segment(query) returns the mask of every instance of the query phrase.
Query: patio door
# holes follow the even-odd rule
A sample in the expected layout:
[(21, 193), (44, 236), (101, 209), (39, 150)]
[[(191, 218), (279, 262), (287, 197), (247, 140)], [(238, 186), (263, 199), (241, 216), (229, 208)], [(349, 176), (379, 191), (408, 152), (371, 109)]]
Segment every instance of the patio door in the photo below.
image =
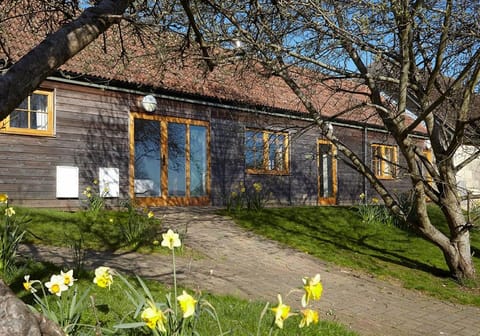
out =
[(336, 204), (337, 191), (336, 154), (336, 147), (328, 141), (324, 140), (318, 140), (318, 161), (317, 159), (318, 167), (318, 205), (331, 205)]
[(172, 205), (201, 205), (209, 203), (209, 138), (208, 123), (204, 122), (177, 118), (166, 118), (158, 116), (136, 114), (132, 114), (130, 135), (131, 134), (130, 194), (137, 204), (153, 206)]

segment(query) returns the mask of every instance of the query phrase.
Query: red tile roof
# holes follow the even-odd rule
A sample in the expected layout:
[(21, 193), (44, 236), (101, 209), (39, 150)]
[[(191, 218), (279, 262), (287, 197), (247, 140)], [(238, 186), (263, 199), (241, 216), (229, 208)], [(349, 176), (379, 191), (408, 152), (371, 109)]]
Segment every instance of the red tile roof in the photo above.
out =
[[(98, 77), (104, 80), (114, 80), (140, 86), (148, 86), (207, 97), (242, 104), (306, 113), (306, 109), (298, 98), (280, 78), (266, 74), (258, 65), (252, 65), (235, 58), (223, 62), (209, 72), (199, 53), (189, 48), (182, 48), (181, 42), (174, 38), (165, 38), (166, 35), (153, 31), (143, 31), (141, 35), (136, 35), (130, 31), (131, 27), (122, 27), (122, 35), (117, 27), (112, 27), (109, 31), (60, 68), (65, 71)], [(352, 81), (337, 81), (331, 80), (321, 83), (310, 77), (313, 72), (299, 74), (303, 86), (322, 116), (327, 118), (336, 116), (340, 119), (382, 125), (373, 109), (364, 107), (343, 112), (368, 101), (367, 95), (344, 92), (339, 89), (347, 87), (351, 91), (366, 92), (367, 88)], [(10, 50), (14, 62), (43, 39), (48, 32), (47, 27), (37, 27), (38, 31), (34, 35), (27, 25), (14, 25), (10, 23), (3, 28), (15, 28), (15, 32), (5, 38), (7, 50)]]

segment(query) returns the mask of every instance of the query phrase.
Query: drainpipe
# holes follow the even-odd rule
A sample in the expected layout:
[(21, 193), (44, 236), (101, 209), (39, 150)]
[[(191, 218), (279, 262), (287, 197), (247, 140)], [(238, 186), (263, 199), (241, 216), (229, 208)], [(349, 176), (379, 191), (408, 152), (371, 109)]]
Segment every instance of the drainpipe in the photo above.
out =
[[(364, 127), (363, 142), (364, 147), (363, 154), (363, 158), (365, 165), (367, 165), (368, 155), (368, 128), (366, 127)], [(368, 199), (368, 194), (367, 189), (368, 181), (366, 176), (364, 174), (363, 181), (363, 192), (365, 196), (365, 200)]]

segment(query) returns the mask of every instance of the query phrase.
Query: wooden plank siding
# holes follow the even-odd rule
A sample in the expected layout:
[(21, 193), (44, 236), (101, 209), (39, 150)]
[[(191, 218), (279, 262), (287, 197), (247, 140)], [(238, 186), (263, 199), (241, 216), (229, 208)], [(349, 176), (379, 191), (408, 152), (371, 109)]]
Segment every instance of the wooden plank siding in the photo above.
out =
[[(84, 199), (82, 191), (96, 179), (100, 167), (118, 168), (120, 180), (120, 197), (110, 200), (110, 205), (118, 205), (120, 201), (128, 198), (131, 191), (130, 170), (130, 113), (141, 111), (137, 104), (141, 96), (128, 93), (116, 92), (66, 83), (50, 81), (41, 86), (55, 91), (55, 133), (52, 137), (1, 134), (0, 161), (0, 192), (7, 192), (13, 204), (43, 207), (80, 208)], [(179, 118), (206, 122), (209, 128), (210, 135), (210, 204), (223, 205), (232, 191), (238, 190), (240, 184), (250, 187), (255, 183), (261, 183), (272, 204), (289, 205), (316, 205), (318, 201), (318, 140), (322, 138), (320, 132), (307, 121), (265, 113), (255, 113), (213, 104), (196, 104), (178, 99), (173, 100), (157, 98), (158, 104), (154, 114), (167, 118)], [(288, 174), (248, 174), (245, 165), (245, 129), (256, 129), (288, 133)], [(338, 188), (336, 204), (351, 204), (358, 201), (358, 197), (367, 187), (368, 195), (375, 195), (362, 176), (344, 162), (342, 154), (338, 154), (336, 171)], [(367, 156), (367, 162), (371, 162), (371, 144), (391, 141), (385, 134), (369, 131), (366, 144), (364, 130), (358, 127), (346, 127), (334, 124), (334, 132), (362, 158)], [(79, 168), (79, 199), (56, 199), (56, 166), (74, 166)], [(385, 182), (390, 187), (400, 192), (409, 188), (406, 179), (397, 178)]]

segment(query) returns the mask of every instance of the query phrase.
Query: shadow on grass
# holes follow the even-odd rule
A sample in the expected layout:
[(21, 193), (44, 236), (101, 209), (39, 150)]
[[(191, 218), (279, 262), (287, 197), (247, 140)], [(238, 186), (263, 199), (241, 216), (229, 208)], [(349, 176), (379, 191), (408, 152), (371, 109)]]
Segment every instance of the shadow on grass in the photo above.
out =
[[(418, 259), (414, 259), (401, 253), (402, 250), (395, 250), (384, 245), (390, 242), (393, 246), (404, 245), (408, 250), (408, 244), (412, 244), (412, 240), (415, 235), (411, 232), (406, 232), (404, 237), (387, 237), (382, 227), (367, 227), (362, 225), (359, 219), (355, 218), (356, 214), (345, 208), (327, 210), (323, 209), (320, 217), (316, 215), (314, 209), (307, 212), (297, 211), (293, 209), (284, 210), (278, 209), (273, 211), (266, 209), (261, 212), (248, 214), (243, 212), (236, 215), (247, 228), (267, 235), (291, 246), (319, 246), (323, 244), (329, 244), (333, 249), (346, 251), (400, 266), (429, 273), (437, 277), (446, 278), (450, 277), (448, 270), (437, 267)], [(309, 253), (321, 258), (326, 255), (311, 247)], [(384, 241), (380, 247), (368, 242), (368, 240)], [(331, 224), (327, 226), (323, 223), (335, 223), (337, 226)]]

